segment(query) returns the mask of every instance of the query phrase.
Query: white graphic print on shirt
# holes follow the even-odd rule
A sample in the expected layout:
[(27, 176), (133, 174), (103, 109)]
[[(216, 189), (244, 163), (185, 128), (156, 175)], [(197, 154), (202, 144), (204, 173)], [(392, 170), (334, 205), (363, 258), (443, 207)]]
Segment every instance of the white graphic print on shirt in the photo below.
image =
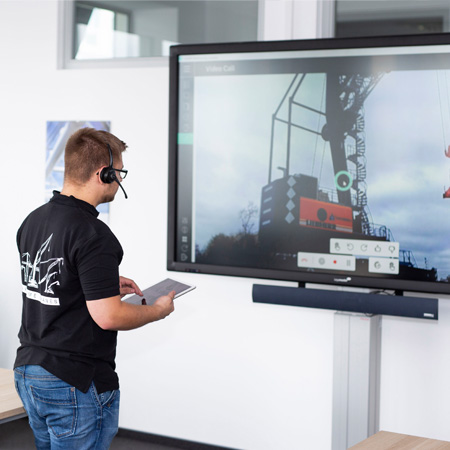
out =
[(36, 300), (45, 305), (59, 306), (59, 298), (54, 296), (53, 286), (60, 284), (59, 280), (59, 276), (61, 272), (61, 267), (64, 263), (64, 257), (45, 259), (45, 252), (50, 251), (50, 245), (53, 235), (53, 233), (40, 247), (33, 262), (30, 253), (26, 252), (22, 254), (22, 259), (23, 283), (22, 290), (28, 299)]

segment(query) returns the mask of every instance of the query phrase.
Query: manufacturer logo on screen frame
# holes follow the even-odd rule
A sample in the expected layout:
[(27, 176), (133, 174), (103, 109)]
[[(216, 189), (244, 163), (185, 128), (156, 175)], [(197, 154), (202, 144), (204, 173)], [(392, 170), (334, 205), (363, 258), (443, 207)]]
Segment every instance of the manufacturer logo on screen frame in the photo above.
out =
[(346, 283), (350, 281), (351, 281), (351, 277), (348, 277), (344, 278), (334, 278), (334, 280), (335, 282)]

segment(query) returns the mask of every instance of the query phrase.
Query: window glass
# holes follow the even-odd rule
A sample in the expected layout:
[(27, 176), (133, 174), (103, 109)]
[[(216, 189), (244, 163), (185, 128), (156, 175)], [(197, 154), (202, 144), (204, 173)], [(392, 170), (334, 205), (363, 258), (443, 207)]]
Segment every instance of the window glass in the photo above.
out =
[(396, 0), (385, 1), (373, 0), (336, 0), (336, 16), (335, 37), (342, 37), (412, 34), (431, 33), (449, 32), (450, 3), (446, 0), (416, 0), (412, 1)]
[(170, 45), (180, 43), (186, 44), (257, 40), (258, 0), (241, 0), (237, 1), (217, 0), (148, 1), (116, 0), (110, 1), (74, 2), (74, 14), (73, 59), (79, 60), (139, 57), (168, 56)]

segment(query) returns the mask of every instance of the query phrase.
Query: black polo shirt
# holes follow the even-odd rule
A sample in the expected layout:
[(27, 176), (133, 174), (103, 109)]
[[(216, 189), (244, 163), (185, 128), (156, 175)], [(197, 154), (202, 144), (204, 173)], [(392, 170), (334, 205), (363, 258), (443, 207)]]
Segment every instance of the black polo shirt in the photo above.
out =
[(115, 372), (115, 357), (117, 338), (117, 331), (102, 330), (91, 317), (85, 302), (120, 295), (119, 266), (124, 253), (119, 242), (106, 224), (98, 219), (98, 212), (95, 207), (81, 200), (63, 195), (56, 191), (52, 199), (29, 215), (18, 230), (17, 241), (21, 262), (23, 307), (22, 322), (19, 334), (20, 343), (14, 367), (29, 364), (40, 365), (51, 373), (86, 393), (93, 380), (99, 393), (118, 388), (118, 378)]

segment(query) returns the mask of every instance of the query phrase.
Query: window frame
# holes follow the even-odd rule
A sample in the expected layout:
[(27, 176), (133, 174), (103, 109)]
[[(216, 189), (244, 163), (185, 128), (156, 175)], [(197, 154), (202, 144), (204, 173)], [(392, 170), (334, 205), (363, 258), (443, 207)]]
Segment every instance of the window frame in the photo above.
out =
[(74, 46), (74, 37), (73, 28), (75, 13), (75, 1), (71, 0), (58, 3), (58, 34), (60, 38), (57, 40), (58, 44), (57, 69), (87, 69), (110, 68), (158, 67), (168, 67), (168, 57), (133, 57), (78, 60), (72, 58), (72, 54)]
[[(268, 0), (256, 0), (258, 4), (257, 31), (257, 40), (279, 40), (308, 39), (334, 37), (335, 0), (310, 0), (306, 2), (294, 0), (284, 0), (280, 1)], [(75, 12), (75, 0), (58, 1), (57, 46), (57, 69), (61, 70), (111, 68), (162, 67), (169, 67), (169, 56), (142, 57), (132, 57), (101, 59), (77, 60), (72, 58), (73, 43), (73, 27)]]
[[(391, 8), (381, 8), (378, 6), (365, 8), (354, 8), (351, 10), (340, 10), (339, 5), (343, 3), (342, 0), (334, 0), (336, 4), (336, 29), (338, 17), (341, 23), (360, 23), (366, 21), (372, 21), (381, 23), (386, 20), (400, 20), (405, 21), (419, 19), (429, 19), (438, 18), (442, 20), (443, 28), (442, 33), (446, 33), (450, 26), (450, 13), (449, 6), (439, 2), (430, 2), (428, 5), (423, 2), (416, 4), (412, 3), (405, 6), (406, 4), (399, 2), (391, 4)], [(380, 35), (369, 35), (374, 37)], [(421, 33), (417, 33), (419, 36)]]

